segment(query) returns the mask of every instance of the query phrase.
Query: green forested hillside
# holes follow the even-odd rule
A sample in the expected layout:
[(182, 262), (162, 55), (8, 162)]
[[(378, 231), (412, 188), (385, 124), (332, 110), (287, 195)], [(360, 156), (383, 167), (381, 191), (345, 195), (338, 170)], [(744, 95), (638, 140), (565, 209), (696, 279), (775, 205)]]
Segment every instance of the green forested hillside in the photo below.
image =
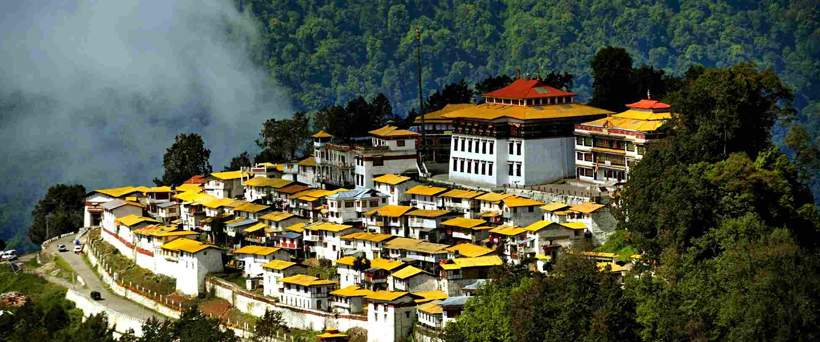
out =
[(263, 32), (258, 56), (269, 68), (271, 76), (289, 88), (299, 107), (310, 110), (341, 103), (354, 96), (371, 97), (378, 93), (387, 94), (397, 113), (408, 112), (416, 103), (415, 57), (415, 27), (422, 28), (424, 88), (429, 92), (462, 79), (473, 82), (498, 73), (514, 74), (517, 69), (529, 74), (563, 71), (575, 74), (575, 90), (589, 97), (591, 82), (589, 61), (598, 49), (608, 45), (626, 47), (638, 63), (645, 63), (677, 74), (692, 64), (727, 66), (746, 61), (773, 67), (788, 84), (797, 90), (797, 106), (801, 108), (818, 97), (819, 88), (816, 75), (820, 73), (820, 29), (817, 24), (818, 5), (813, 1), (630, 1), (614, 0), (549, 1), (527, 0), (489, 1), (352, 1), (236, 0), (243, 9), (249, 10), (261, 23)]

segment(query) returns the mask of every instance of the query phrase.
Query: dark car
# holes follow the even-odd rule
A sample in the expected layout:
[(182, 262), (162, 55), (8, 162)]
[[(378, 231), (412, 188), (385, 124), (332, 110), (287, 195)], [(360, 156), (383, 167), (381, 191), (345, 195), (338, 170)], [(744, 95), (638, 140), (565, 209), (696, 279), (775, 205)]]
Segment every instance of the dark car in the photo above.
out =
[(102, 298), (101, 293), (97, 291), (91, 291), (90, 296), (93, 300), (101, 300)]

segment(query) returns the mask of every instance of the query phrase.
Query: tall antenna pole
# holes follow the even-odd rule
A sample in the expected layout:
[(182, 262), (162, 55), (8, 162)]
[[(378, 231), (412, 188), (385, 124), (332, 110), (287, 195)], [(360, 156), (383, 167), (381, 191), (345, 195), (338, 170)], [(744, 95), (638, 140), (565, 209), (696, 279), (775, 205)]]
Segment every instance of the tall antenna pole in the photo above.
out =
[(418, 25), (416, 28), (417, 54), (417, 71), (418, 85), (419, 107), (419, 115), (421, 115), (421, 134), (422, 132), (421, 147), (420, 160), (423, 162), (426, 155), (426, 129), (424, 113), (424, 104), (422, 88), (421, 56), (421, 49), (420, 28)]

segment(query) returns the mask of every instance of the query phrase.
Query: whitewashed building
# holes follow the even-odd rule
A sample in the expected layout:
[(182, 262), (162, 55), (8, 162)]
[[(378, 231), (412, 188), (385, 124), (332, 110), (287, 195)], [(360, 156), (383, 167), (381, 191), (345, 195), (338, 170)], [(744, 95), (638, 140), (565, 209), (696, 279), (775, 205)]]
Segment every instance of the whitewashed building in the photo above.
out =
[(236, 260), (241, 262), (243, 266), (243, 277), (260, 277), (264, 272), (263, 265), (264, 265), (275, 259), (288, 261), (290, 257), (286, 251), (276, 247), (261, 246), (255, 245), (247, 245), (233, 251)]
[(386, 342), (403, 341), (406, 336), (410, 335), (416, 319), (416, 305), (415, 300), (419, 297), (407, 292), (385, 291), (373, 291), (365, 297), (368, 303), (368, 308), (367, 312), (368, 316), (367, 324), (368, 336), (368, 342)]
[(387, 196), (373, 189), (367, 188), (358, 188), (353, 190), (334, 193), (326, 198), (327, 206), (327, 220), (334, 223), (358, 225), (362, 222), (364, 214), (372, 209), (380, 207), (387, 203)]
[(476, 198), (484, 194), (484, 192), (459, 189), (453, 189), (439, 195), (443, 202), (444, 209), (459, 213), (466, 218), (475, 218), (479, 217), (480, 211), (480, 201)]
[(373, 179), (378, 176), (391, 173), (399, 174), (411, 171), (418, 171), (417, 162), (416, 140), (420, 134), (393, 126), (387, 125), (378, 129), (370, 131), (371, 139), (371, 146), (367, 147), (358, 146), (354, 151), (354, 183), (356, 187), (374, 187)]
[(161, 259), (157, 264), (158, 270), (176, 279), (176, 289), (180, 292), (187, 295), (196, 296), (204, 289), (205, 277), (208, 273), (219, 272), (223, 271), (222, 252), (218, 247), (186, 238), (178, 238), (161, 246), (161, 255), (154, 256)]
[(342, 242), (341, 237), (359, 231), (359, 230), (349, 225), (344, 225), (327, 222), (319, 222), (306, 225), (303, 232), (303, 242), (309, 257), (314, 257), (320, 259), (325, 259), (333, 261), (339, 259), (342, 255)]
[(240, 171), (226, 171), (224, 172), (215, 172), (208, 176), (204, 188), (205, 192), (217, 198), (235, 198), (243, 195), (244, 189), (242, 185), (242, 179), (243, 173)]
[(433, 210), (441, 209), (444, 207), (443, 200), (439, 195), (449, 190), (447, 188), (423, 185), (417, 185), (408, 189), (405, 194), (410, 196), (410, 205), (420, 209)]
[(405, 192), (410, 188), (416, 186), (418, 183), (409, 177), (393, 174), (386, 174), (381, 176), (380, 176), (373, 179), (374, 185), (376, 190), (388, 196), (388, 204), (397, 205), (406, 204), (410, 202), (410, 196)]
[(503, 218), (503, 223), (512, 226), (525, 226), (537, 221), (541, 218), (542, 214), (540, 207), (544, 205), (543, 202), (523, 197), (511, 196), (512, 197), (507, 197), (502, 200)]
[(330, 307), (328, 301), (330, 292), (334, 290), (337, 286), (336, 281), (319, 279), (312, 276), (301, 274), (297, 274), (280, 279), (284, 286), (281, 297), (282, 304), (304, 309), (323, 311), (329, 311)]
[(507, 185), (525, 185), (546, 183), (575, 175), (573, 130), (575, 124), (604, 117), (611, 112), (590, 106), (574, 103), (575, 93), (564, 91), (548, 86), (537, 80), (518, 79), (506, 87), (484, 94), (485, 103), (466, 107), (443, 114), (443, 116), (455, 120), (450, 152), (449, 179), (455, 182), (496, 186)]
[(287, 277), (302, 273), (306, 270), (305, 266), (289, 261), (274, 259), (263, 265), (263, 294), (280, 300), (281, 296), (284, 291), (284, 285), (281, 280)]

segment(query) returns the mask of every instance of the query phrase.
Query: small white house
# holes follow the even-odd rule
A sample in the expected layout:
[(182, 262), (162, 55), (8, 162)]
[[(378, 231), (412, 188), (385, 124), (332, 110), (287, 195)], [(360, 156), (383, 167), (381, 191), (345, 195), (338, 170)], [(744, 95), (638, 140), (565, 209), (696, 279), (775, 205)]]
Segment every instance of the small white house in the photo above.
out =
[(367, 232), (358, 232), (343, 236), (342, 237), (342, 246), (341, 244), (342, 252), (346, 255), (351, 255), (359, 252), (364, 254), (364, 257), (368, 259), (373, 259), (381, 257), (381, 252), (385, 242), (393, 238), (395, 236), (388, 234), (373, 233)]
[(263, 266), (264, 265), (275, 259), (282, 260), (289, 260), (290, 257), (286, 251), (276, 247), (272, 247), (253, 245), (248, 245), (235, 250), (234, 252), (235, 258), (243, 264), (243, 277), (259, 277), (264, 273)]
[(302, 273), (306, 270), (306, 266), (289, 261), (274, 259), (263, 265), (263, 291), (264, 295), (279, 299), (284, 291), (284, 285), (281, 279)]
[(386, 174), (381, 176), (380, 176), (373, 179), (374, 185), (377, 191), (388, 196), (388, 204), (397, 205), (410, 203), (410, 198), (406, 191), (410, 188), (416, 186), (418, 183), (409, 177), (393, 174)]
[(102, 228), (106, 229), (110, 232), (114, 232), (116, 228), (116, 219), (130, 215), (138, 216), (142, 216), (144, 206), (138, 203), (116, 199), (101, 204), (100, 206), (103, 210), (101, 224)]
[(431, 291), (437, 289), (437, 279), (431, 274), (413, 266), (407, 266), (391, 274), (388, 278), (388, 289), (392, 291), (407, 291), (411, 292), (424, 291)]
[(442, 198), (444, 209), (458, 213), (467, 218), (475, 218), (479, 217), (480, 211), (479, 200), (475, 199), (484, 194), (484, 192), (458, 189), (453, 189), (443, 193), (438, 197)]
[(503, 216), (503, 222), (505, 225), (516, 226), (526, 226), (540, 219), (542, 215), (540, 208), (544, 203), (539, 201), (523, 197), (511, 196), (502, 200)]
[(359, 230), (349, 225), (343, 225), (326, 222), (318, 222), (304, 226), (303, 235), (303, 242), (309, 255), (319, 259), (336, 260), (342, 256), (342, 242), (341, 237), (359, 231)]
[(208, 273), (219, 272), (223, 271), (222, 252), (218, 247), (186, 238), (178, 238), (161, 246), (161, 255), (155, 256), (165, 261), (159, 268), (163, 268), (170, 272), (163, 272), (176, 279), (176, 289), (183, 294), (194, 296), (199, 294), (204, 289), (205, 277)]
[(417, 185), (405, 191), (405, 194), (410, 196), (410, 204), (416, 208), (430, 210), (437, 210), (443, 208), (443, 199), (437, 196), (449, 190), (447, 188), (423, 185)]
[(443, 222), (456, 217), (460, 214), (446, 210), (432, 210), (418, 209), (407, 213), (409, 233), (409, 238), (424, 240), (434, 242), (439, 242), (444, 240), (443, 232), (440, 228)]
[(335, 289), (337, 285), (336, 281), (319, 279), (312, 276), (301, 274), (298, 274), (280, 279), (284, 286), (281, 298), (281, 303), (285, 305), (296, 307), (301, 309), (305, 309), (323, 311), (329, 311), (330, 307), (328, 301), (329, 297), (329, 293)]
[(380, 207), (386, 204), (388, 200), (387, 196), (371, 188), (358, 188), (353, 190), (334, 193), (326, 197), (327, 205), (327, 221), (339, 224), (361, 224), (364, 213), (372, 209)]
[(410, 206), (388, 205), (368, 211), (364, 215), (364, 223), (368, 231), (385, 234), (390, 234), (396, 236), (407, 237), (409, 233), (406, 214), (415, 209)]
[(243, 183), (244, 189), (244, 199), (249, 202), (253, 202), (259, 200), (267, 202), (272, 200), (271, 196), (274, 190), (288, 185), (292, 183), (292, 181), (279, 178), (270, 178), (261, 176), (257, 176), (244, 181)]
[(242, 183), (243, 172), (239, 170), (235, 171), (215, 172), (208, 176), (204, 188), (205, 192), (218, 198), (235, 198), (243, 196), (244, 190)]
[(403, 341), (406, 336), (410, 335), (416, 320), (416, 305), (415, 300), (420, 297), (407, 292), (385, 291), (374, 291), (365, 297), (368, 302), (368, 308), (367, 312), (368, 316), (367, 326), (369, 342), (386, 342)]
[(331, 311), (335, 313), (348, 314), (361, 314), (365, 305), (364, 298), (365, 297), (373, 292), (355, 285), (350, 285), (331, 292)]

